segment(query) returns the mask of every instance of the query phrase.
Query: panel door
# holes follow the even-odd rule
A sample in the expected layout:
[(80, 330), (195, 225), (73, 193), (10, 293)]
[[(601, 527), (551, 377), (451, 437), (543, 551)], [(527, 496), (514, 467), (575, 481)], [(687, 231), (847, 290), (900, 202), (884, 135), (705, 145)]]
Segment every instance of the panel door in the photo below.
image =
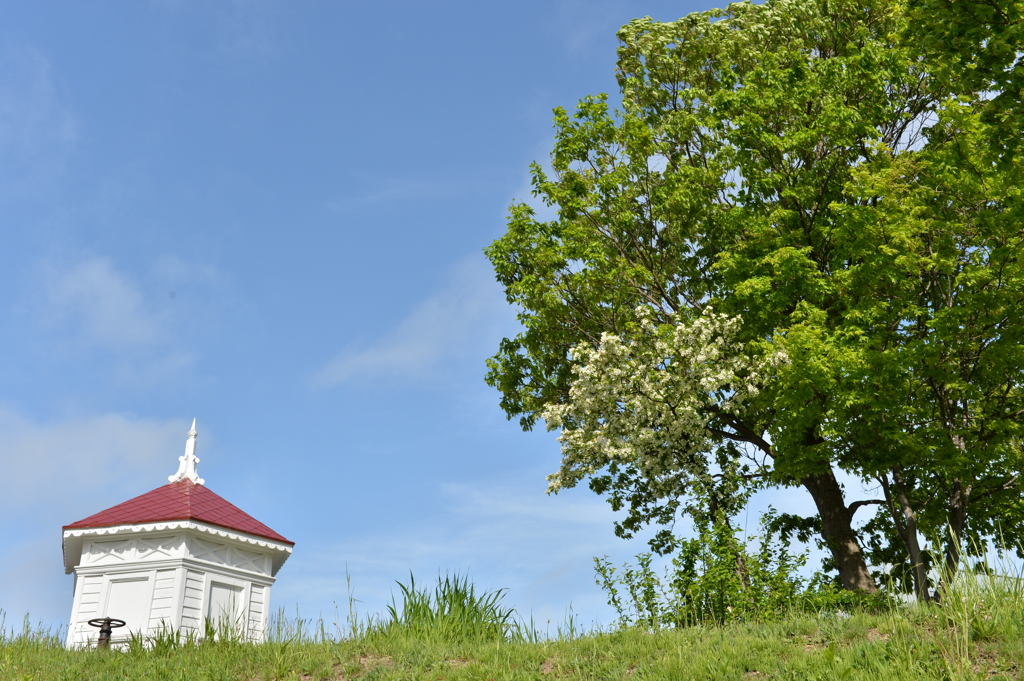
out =
[(211, 585), (206, 616), (216, 631), (218, 636), (228, 631), (234, 637), (239, 637), (244, 634), (242, 612), (243, 599), (242, 588), (239, 586), (213, 581)]
[(148, 633), (151, 590), (149, 576), (111, 579), (108, 583), (108, 588), (105, 606), (102, 616), (124, 620), (127, 625), (123, 628), (114, 630), (113, 635), (118, 638), (126, 637), (132, 633)]

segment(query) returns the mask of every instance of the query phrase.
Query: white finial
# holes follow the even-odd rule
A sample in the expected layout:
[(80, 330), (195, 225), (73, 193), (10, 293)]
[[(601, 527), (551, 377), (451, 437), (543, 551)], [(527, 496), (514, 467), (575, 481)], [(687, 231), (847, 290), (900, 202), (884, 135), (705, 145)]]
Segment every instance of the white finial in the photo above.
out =
[(197, 432), (195, 418), (188, 434), (188, 439), (186, 443), (185, 454), (179, 458), (180, 465), (178, 471), (167, 479), (172, 483), (180, 482), (186, 479), (190, 480), (196, 484), (203, 485), (205, 481), (199, 477), (196, 469), (196, 465), (200, 460), (195, 454)]

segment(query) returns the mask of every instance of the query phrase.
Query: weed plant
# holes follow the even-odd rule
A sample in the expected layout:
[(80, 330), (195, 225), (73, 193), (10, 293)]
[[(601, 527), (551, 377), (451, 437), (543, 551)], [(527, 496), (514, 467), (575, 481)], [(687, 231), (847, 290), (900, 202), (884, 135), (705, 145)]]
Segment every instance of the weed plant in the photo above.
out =
[(367, 635), (386, 638), (398, 637), (411, 637), (424, 640), (455, 641), (501, 641), (522, 638), (522, 628), (516, 618), (515, 610), (503, 605), (505, 589), (477, 594), (475, 586), (467, 576), (456, 574), (439, 577), (433, 590), (417, 587), (414, 576), (410, 574), (408, 585), (398, 582), (402, 601), (400, 605), (393, 599), (387, 607), (387, 618), (381, 622), (367, 626)]

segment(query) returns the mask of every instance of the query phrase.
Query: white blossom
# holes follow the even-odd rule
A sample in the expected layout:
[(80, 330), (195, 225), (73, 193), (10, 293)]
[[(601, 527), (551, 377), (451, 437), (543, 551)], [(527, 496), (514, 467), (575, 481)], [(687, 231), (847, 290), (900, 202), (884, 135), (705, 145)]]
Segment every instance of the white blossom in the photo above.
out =
[(583, 343), (572, 351), (574, 378), (567, 402), (546, 404), (542, 414), (549, 430), (561, 429), (560, 440), (563, 459), (559, 471), (549, 477), (549, 493), (574, 485), (614, 462), (635, 467), (646, 479), (654, 481), (667, 475), (708, 476), (707, 454), (716, 446), (714, 436), (708, 429), (709, 421), (722, 412), (740, 415), (749, 401), (758, 395), (759, 387), (786, 358), (780, 350), (754, 352), (736, 340), (743, 320), (706, 309), (702, 315), (688, 322), (674, 316), (669, 324), (655, 325), (648, 308), (638, 308), (639, 331), (626, 337), (604, 333), (596, 347)]

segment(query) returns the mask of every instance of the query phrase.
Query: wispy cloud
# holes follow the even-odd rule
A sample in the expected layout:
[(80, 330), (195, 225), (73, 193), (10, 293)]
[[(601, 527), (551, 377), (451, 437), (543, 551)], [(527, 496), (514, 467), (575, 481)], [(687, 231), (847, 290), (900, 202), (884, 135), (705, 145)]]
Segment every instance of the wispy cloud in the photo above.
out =
[(464, 356), (467, 348), (484, 338), (488, 338), (512, 314), (484, 258), (479, 256), (464, 261), (455, 267), (442, 288), (419, 304), (409, 315), (385, 335), (366, 345), (354, 345), (339, 353), (317, 372), (312, 379), (314, 385), (326, 387), (338, 385), (355, 379), (386, 376), (417, 377), (428, 375), (444, 362)]
[(4, 187), (3, 197), (37, 194), (61, 170), (66, 159), (76, 146), (80, 124), (59, 95), (49, 62), (40, 52), (27, 47), (0, 50), (0, 179)]
[(196, 361), (195, 349), (201, 346), (200, 337), (211, 332), (231, 312), (227, 302), (237, 298), (230, 283), (213, 266), (184, 260), (169, 254), (155, 258), (148, 267), (124, 268), (108, 257), (94, 255), (39, 261), (32, 269), (26, 292), (15, 309), (25, 316), (38, 341), (50, 354), (51, 359), (70, 358), (79, 363), (86, 355), (106, 364), (104, 374), (122, 383), (141, 386), (151, 386), (186, 374)]
[[(502, 479), (443, 485), (432, 493), (425, 490), (419, 504), (422, 511), (384, 529), (373, 527), (360, 533), (353, 526), (345, 540), (303, 548), (288, 562), (288, 576), (275, 587), (275, 602), (285, 604), (290, 615), (297, 603), (302, 616), (333, 616), (329, 609), (333, 600), (345, 611), (348, 573), (362, 615), (381, 613), (396, 589), (395, 580), (407, 582), (411, 572), (421, 584), (448, 570), (468, 571), (480, 589), (508, 588), (507, 602), (527, 618), (532, 614), (543, 629), (546, 619), (558, 625), (570, 604), (583, 623), (611, 623), (615, 616), (594, 580), (593, 558), (607, 556), (615, 566), (635, 561), (635, 554), (649, 551), (650, 529), (628, 542), (615, 537), (611, 528), (615, 517), (605, 500), (584, 489), (568, 490), (556, 496), (545, 496), (543, 471), (519, 472)], [(753, 500), (748, 514), (737, 520), (748, 536), (757, 534), (760, 515), (769, 505), (786, 512), (814, 514), (814, 506), (808, 495), (793, 489), (762, 492)], [(672, 565), (669, 557), (655, 557), (654, 568), (660, 575)], [(684, 536), (693, 536), (689, 523), (681, 520), (675, 530)], [(822, 553), (812, 549), (809, 570), (816, 569)]]
[[(556, 17), (548, 28), (558, 36), (567, 54), (578, 59), (598, 59), (603, 62), (614, 56), (617, 32), (620, 27), (638, 16), (635, 4), (618, 0), (560, 0), (556, 3), (557, 11)], [(675, 14), (656, 17), (660, 21), (671, 21), (680, 17)], [(616, 89), (614, 81), (609, 77), (607, 86), (601, 89), (605, 91)]]
[(64, 271), (59, 271), (52, 265), (45, 267), (45, 314), (51, 324), (69, 326), (86, 341), (108, 348), (119, 348), (149, 345), (162, 341), (166, 333), (166, 313), (156, 312), (146, 305), (142, 291), (137, 282), (117, 271), (109, 259), (92, 257), (81, 261)]
[(150, 480), (152, 488), (162, 483), (158, 476), (153, 477), (154, 465), (163, 461), (169, 470), (175, 462), (171, 453), (183, 448), (188, 422), (144, 419), (116, 413), (72, 418), (53, 423), (39, 423), (8, 407), (0, 407), (0, 438), (5, 470), (0, 506), (6, 516), (17, 508), (23, 510), (44, 504), (50, 512), (75, 513), (89, 505), (96, 505), (95, 497), (111, 487), (115, 490), (146, 488), (143, 480)]
[(281, 18), (275, 15), (280, 11), (280, 5), (264, 0), (230, 0), (198, 4), (185, 0), (149, 0), (148, 5), (159, 17), (169, 17), (176, 21), (189, 21), (213, 32), (209, 35), (204, 31), (198, 34), (203, 36), (202, 42), (191, 42), (189, 50), (206, 52), (212, 50), (215, 55), (235, 59), (245, 60), (264, 57), (275, 52), (284, 37), (279, 30)]
[(590, 56), (592, 46), (595, 41), (607, 42), (610, 37), (614, 41), (614, 33), (624, 21), (620, 19), (624, 3), (602, 1), (598, 2), (575, 0), (563, 0), (559, 5), (559, 23), (564, 30), (560, 33), (564, 47), (569, 54), (578, 57)]
[(264, 0), (232, 0), (222, 11), (217, 28), (218, 46), (221, 51), (229, 56), (245, 58), (269, 54), (275, 49), (278, 38), (273, 28), (274, 20), (272, 13), (275, 5)]
[(40, 422), (8, 406), (0, 406), (0, 457), (5, 471), (0, 484), (0, 535), (6, 539), (0, 549), (0, 583), (20, 587), (0, 589), (0, 608), (15, 619), (27, 613), (47, 623), (66, 622), (71, 604), (69, 579), (62, 572), (60, 527), (164, 484), (177, 465), (176, 457), (182, 453), (189, 421), (138, 418), (127, 414), (112, 413), (68, 418), (52, 422)]
[(427, 201), (446, 200), (475, 191), (481, 191), (485, 184), (474, 178), (461, 178), (449, 180), (441, 180), (417, 178), (359, 178), (357, 184), (366, 187), (361, 190), (357, 189), (326, 203), (328, 209), (337, 213), (344, 213), (368, 204), (402, 201)]

